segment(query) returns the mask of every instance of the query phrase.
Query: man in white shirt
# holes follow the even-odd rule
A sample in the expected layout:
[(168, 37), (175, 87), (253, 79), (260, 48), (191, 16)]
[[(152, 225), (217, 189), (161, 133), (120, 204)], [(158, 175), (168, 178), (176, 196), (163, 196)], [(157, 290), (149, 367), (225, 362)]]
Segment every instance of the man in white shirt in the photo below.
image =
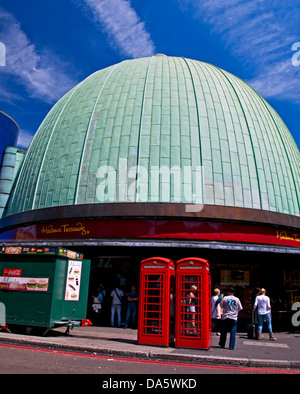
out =
[(121, 325), (121, 302), (122, 298), (124, 295), (123, 291), (116, 287), (111, 293), (112, 300), (111, 309), (111, 325), (113, 328), (114, 324), (115, 313), (117, 313), (118, 321), (118, 327), (122, 326)]
[(258, 295), (255, 300), (254, 307), (254, 312), (257, 308), (258, 312), (258, 318), (259, 322), (258, 331), (258, 340), (262, 340), (262, 331), (264, 319), (266, 319), (266, 320), (268, 327), (269, 334), (270, 340), (275, 341), (278, 339), (274, 337), (272, 330), (271, 315), (271, 311), (270, 298), (266, 295), (266, 291), (263, 287), (261, 290), (261, 295)]
[(237, 328), (237, 323), (238, 315), (239, 311), (243, 309), (239, 298), (234, 296), (235, 289), (231, 286), (228, 290), (228, 295), (223, 298), (220, 304), (221, 309), (223, 309), (221, 329), (221, 335), (219, 343), (219, 346), (224, 349), (227, 337), (227, 333), (230, 332), (230, 338), (229, 349), (234, 351), (235, 344), (235, 340)]

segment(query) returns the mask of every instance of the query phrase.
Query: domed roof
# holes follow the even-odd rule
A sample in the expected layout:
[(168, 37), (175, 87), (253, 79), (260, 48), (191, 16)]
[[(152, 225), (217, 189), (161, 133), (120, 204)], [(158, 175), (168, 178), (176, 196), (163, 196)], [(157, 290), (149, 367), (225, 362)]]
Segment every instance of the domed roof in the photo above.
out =
[(36, 209), (68, 205), (113, 202), (142, 202), (197, 203), (213, 205), (259, 209), (298, 216), (300, 195), (300, 153), (287, 127), (272, 107), (246, 83), (231, 74), (212, 65), (191, 59), (163, 56), (155, 56), (147, 58), (128, 60), (96, 72), (76, 86), (53, 107), (40, 126), (29, 148), (6, 209), (6, 215)]

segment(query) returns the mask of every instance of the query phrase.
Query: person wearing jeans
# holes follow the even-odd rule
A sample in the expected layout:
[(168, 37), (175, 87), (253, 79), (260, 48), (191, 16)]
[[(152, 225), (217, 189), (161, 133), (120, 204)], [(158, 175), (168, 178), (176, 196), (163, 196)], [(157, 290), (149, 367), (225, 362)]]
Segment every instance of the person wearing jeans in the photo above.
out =
[(114, 324), (115, 315), (117, 312), (118, 326), (119, 328), (121, 325), (121, 300), (124, 295), (123, 291), (116, 287), (111, 293), (112, 300), (111, 309), (111, 325), (113, 328)]
[(112, 304), (111, 307), (111, 327), (115, 326), (114, 325), (114, 321), (115, 315), (117, 312), (117, 323), (119, 328), (121, 325), (121, 304)]
[(272, 330), (271, 315), (271, 311), (270, 298), (266, 295), (266, 291), (263, 287), (261, 290), (261, 294), (256, 297), (254, 305), (254, 312), (257, 308), (258, 310), (258, 318), (259, 322), (258, 329), (258, 340), (262, 340), (262, 331), (264, 320), (265, 319), (267, 323), (269, 335), (271, 341), (275, 341), (278, 339), (274, 337)]
[(136, 288), (133, 284), (133, 286), (131, 286), (131, 290), (128, 294), (128, 301), (126, 319), (125, 324), (125, 328), (127, 328), (129, 324), (130, 318), (131, 317), (132, 318), (131, 325), (133, 327), (134, 327), (136, 316), (137, 309), (138, 303), (138, 293), (136, 292)]
[(236, 320), (228, 318), (221, 321), (221, 334), (220, 341), (219, 343), (220, 347), (224, 348), (226, 343), (227, 335), (228, 331), (230, 334), (229, 350), (233, 350), (235, 347), (235, 341), (237, 329), (237, 320)]
[(239, 311), (243, 309), (239, 298), (234, 296), (235, 289), (231, 286), (228, 290), (228, 295), (223, 298), (220, 304), (221, 309), (223, 309), (222, 319), (221, 324), (221, 334), (219, 344), (220, 347), (224, 348), (226, 341), (227, 337), (227, 333), (230, 332), (230, 338), (229, 349), (234, 351), (235, 346), (235, 342), (237, 327), (237, 323), (238, 315)]

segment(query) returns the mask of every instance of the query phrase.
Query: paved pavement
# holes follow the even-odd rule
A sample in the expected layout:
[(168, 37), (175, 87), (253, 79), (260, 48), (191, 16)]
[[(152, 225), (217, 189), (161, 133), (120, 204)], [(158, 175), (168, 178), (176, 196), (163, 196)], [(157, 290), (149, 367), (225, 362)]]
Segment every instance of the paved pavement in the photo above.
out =
[(64, 335), (65, 328), (52, 329), (45, 337), (26, 333), (14, 333), (0, 332), (0, 342), (47, 347), (55, 347), (72, 350), (91, 352), (104, 355), (151, 359), (159, 359), (184, 362), (182, 361), (196, 362), (206, 364), (233, 365), (238, 366), (300, 369), (300, 332), (292, 334), (281, 332), (275, 334), (279, 341), (275, 342), (269, 341), (268, 334), (264, 332), (262, 341), (249, 340), (245, 333), (237, 333), (236, 342), (236, 347), (233, 351), (228, 349), (228, 342), (224, 349), (218, 347), (219, 337), (213, 333), (212, 340), (212, 347), (208, 350), (143, 345), (137, 343), (137, 330), (130, 329), (88, 326), (90, 327), (74, 327), (68, 335)]

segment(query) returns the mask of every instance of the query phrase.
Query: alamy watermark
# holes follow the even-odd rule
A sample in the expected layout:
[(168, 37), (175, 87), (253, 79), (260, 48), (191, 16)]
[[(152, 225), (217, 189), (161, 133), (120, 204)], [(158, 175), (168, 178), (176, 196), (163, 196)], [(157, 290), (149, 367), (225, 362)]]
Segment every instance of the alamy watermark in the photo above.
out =
[(292, 57), (292, 65), (296, 67), (300, 66), (300, 42), (294, 42), (292, 46), (292, 51), (296, 51), (296, 52)]
[(291, 322), (294, 327), (299, 327), (300, 325), (300, 302), (296, 302), (292, 305), (291, 309), (292, 311), (296, 311), (295, 312), (292, 316)]
[(137, 165), (130, 166), (126, 158), (119, 159), (117, 168), (106, 165), (99, 167), (96, 174), (97, 181), (96, 193), (96, 197), (99, 202), (148, 202), (149, 195), (153, 201), (168, 202), (184, 202), (185, 206), (186, 212), (200, 212), (203, 208), (204, 172), (204, 167), (200, 166), (185, 166), (181, 167), (176, 165), (169, 167), (166, 165), (145, 167), (141, 165)]
[(2, 67), (6, 66), (6, 48), (4, 43), (0, 42), (0, 67)]

